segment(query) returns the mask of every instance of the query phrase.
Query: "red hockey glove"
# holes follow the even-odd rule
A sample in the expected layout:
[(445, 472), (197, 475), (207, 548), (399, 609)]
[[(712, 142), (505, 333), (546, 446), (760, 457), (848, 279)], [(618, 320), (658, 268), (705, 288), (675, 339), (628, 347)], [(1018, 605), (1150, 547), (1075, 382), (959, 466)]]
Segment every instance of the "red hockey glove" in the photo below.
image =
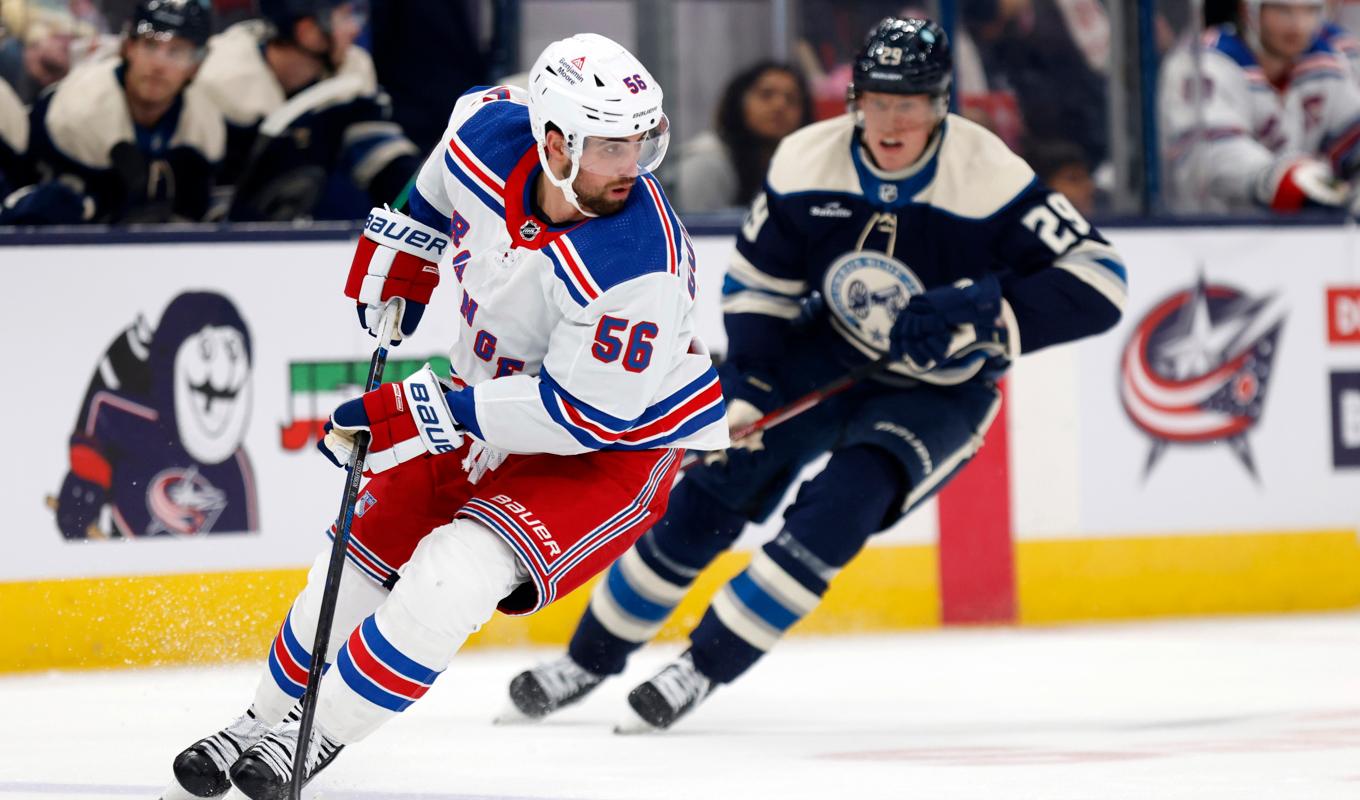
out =
[(369, 214), (350, 269), (344, 295), (356, 300), (360, 324), (376, 337), (383, 304), (391, 298), (402, 298), (404, 308), (391, 344), (395, 345), (414, 332), (439, 280), (438, 263), (449, 243), (447, 235), (408, 216), (388, 209), (375, 207)]
[(387, 384), (340, 405), (325, 426), (326, 435), (317, 448), (338, 466), (346, 468), (355, 444), (355, 434), (361, 430), (368, 430), (372, 436), (364, 472), (379, 473), (419, 456), (452, 452), (462, 445), (462, 429), (455, 420), (445, 397), (446, 387), (427, 364), (403, 382)]

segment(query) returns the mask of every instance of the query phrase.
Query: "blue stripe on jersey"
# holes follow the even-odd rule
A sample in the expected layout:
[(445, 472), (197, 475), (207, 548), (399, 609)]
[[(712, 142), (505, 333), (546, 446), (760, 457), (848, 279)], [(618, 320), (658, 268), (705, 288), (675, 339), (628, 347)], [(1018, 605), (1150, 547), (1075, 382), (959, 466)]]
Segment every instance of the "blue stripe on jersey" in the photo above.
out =
[[(678, 230), (672, 228), (677, 240), (669, 243), (654, 201), (643, 178), (639, 175), (623, 209), (616, 214), (589, 220), (565, 236), (575, 248), (581, 264), (602, 293), (633, 278), (653, 273), (668, 271), (669, 248), (679, 242)], [(658, 184), (657, 191), (669, 216), (670, 206)]]
[(786, 608), (752, 580), (748, 570), (741, 573), (733, 579), (729, 585), (736, 597), (761, 620), (779, 630), (786, 630), (799, 620), (799, 616)]
[(479, 439), (485, 441), (477, 418), (474, 391), (474, 387), (468, 387), (462, 390), (446, 392), (445, 396), (454, 419), (470, 433)]
[(499, 197), (489, 194), (470, 176), (465, 173), (457, 164), (449, 150), (445, 148), (444, 155), (445, 165), (449, 172), (455, 176), (463, 185), (471, 191), (489, 208), (499, 213), (503, 216), (505, 207)]
[(1220, 27), (1215, 40), (1211, 46), (1227, 56), (1240, 66), (1245, 67), (1259, 66), (1257, 60), (1246, 43), (1229, 29)]
[(536, 145), (530, 125), (528, 107), (521, 102), (485, 102), (461, 124), (457, 131), (458, 138), (471, 154), (497, 176), (504, 183), (527, 150)]
[(409, 216), (424, 224), (444, 233), (449, 233), (451, 226), (450, 217), (442, 214), (421, 194), (417, 186), (412, 185), (408, 196)]
[(549, 391), (563, 398), (594, 423), (613, 432), (623, 433), (659, 419), (690, 399), (718, 379), (715, 368), (710, 367), (697, 378), (661, 400), (649, 406), (635, 419), (627, 420), (613, 416), (579, 400), (563, 388), (546, 369), (540, 369), (539, 378)]
[(1120, 262), (1111, 258), (1096, 258), (1095, 262), (1105, 267), (1118, 277), (1121, 282), (1127, 285), (1127, 271), (1124, 265)]
[(553, 265), (553, 273), (565, 287), (573, 301), (582, 307), (588, 306), (589, 302), (579, 291), (550, 247), (543, 247), (539, 251), (547, 256)]
[(751, 286), (741, 281), (729, 273), (725, 277), (721, 292), (722, 296), (729, 296), (746, 292), (756, 293), (780, 300), (796, 302), (801, 299), (802, 294), (787, 294), (774, 291), (769, 289)]

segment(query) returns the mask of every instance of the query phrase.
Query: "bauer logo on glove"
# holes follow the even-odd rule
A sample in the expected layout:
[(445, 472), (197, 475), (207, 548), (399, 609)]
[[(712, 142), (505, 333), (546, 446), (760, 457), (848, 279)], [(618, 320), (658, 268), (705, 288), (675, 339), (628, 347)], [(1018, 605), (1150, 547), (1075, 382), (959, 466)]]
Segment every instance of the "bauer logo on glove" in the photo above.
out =
[(438, 262), (450, 240), (437, 230), (401, 213), (383, 208), (374, 208), (369, 214), (352, 263), (345, 287), (345, 295), (357, 301), (357, 310), (361, 325), (376, 337), (383, 304), (394, 298), (401, 300), (403, 305), (399, 323), (391, 341), (393, 346), (414, 332), (439, 280)]
[(351, 459), (358, 431), (368, 431), (371, 436), (369, 452), (364, 466), (366, 472), (379, 473), (411, 459), (429, 454), (437, 455), (455, 451), (461, 447), (463, 436), (446, 400), (446, 391), (456, 391), (442, 383), (428, 364), (401, 383), (387, 384), (339, 406), (325, 426), (325, 435), (317, 448), (337, 466), (346, 467)]

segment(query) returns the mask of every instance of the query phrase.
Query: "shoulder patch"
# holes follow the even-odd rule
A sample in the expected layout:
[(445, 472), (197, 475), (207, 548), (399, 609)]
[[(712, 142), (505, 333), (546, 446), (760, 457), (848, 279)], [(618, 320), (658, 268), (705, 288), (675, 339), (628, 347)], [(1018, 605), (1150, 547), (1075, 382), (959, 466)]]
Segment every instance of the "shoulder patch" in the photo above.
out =
[(847, 114), (807, 126), (786, 137), (779, 145), (772, 159), (767, 180), (771, 189), (778, 194), (789, 194), (801, 192), (835, 192), (857, 194), (861, 192), (859, 179), (850, 157), (850, 143), (855, 130), (852, 118)]
[(688, 275), (688, 262), (692, 260), (691, 248), (682, 224), (670, 205), (657, 179), (648, 173), (638, 178), (628, 202), (618, 214), (590, 220), (568, 234), (560, 237), (543, 250), (553, 263), (555, 274), (578, 304), (586, 306), (617, 285), (644, 275), (665, 272), (677, 276)]
[[(133, 125), (115, 73), (120, 61), (112, 58), (82, 66), (75, 70), (59, 83), (50, 100), (43, 123), (53, 144), (64, 155), (91, 169), (106, 169), (110, 167), (110, 150), (117, 142), (134, 140)], [(99, 124), (92, 124), (92, 120), (99, 120)]]
[(977, 219), (989, 218), (1014, 200), (1034, 179), (1034, 172), (1024, 160), (1014, 153), (995, 135), (981, 126), (964, 118), (951, 114), (947, 118), (947, 128), (937, 157), (939, 161), (934, 180), (913, 198), (914, 202), (926, 203), (955, 216)]

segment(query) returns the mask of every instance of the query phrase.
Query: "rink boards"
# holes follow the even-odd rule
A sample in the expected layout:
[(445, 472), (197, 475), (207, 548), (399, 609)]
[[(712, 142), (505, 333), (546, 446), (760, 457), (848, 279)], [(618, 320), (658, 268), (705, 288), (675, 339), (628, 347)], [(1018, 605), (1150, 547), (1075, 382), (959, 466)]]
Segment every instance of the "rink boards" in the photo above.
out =
[[(1129, 266), (1131, 290), (1123, 322), (1099, 339), (1023, 358), (1008, 379), (1006, 413), (977, 460), (940, 498), (877, 540), (837, 581), (823, 606), (796, 628), (801, 632), (868, 631), (951, 623), (1045, 623), (1091, 619), (1336, 608), (1360, 605), (1360, 258), (1356, 234), (1340, 227), (1119, 229), (1111, 234)], [(352, 246), (343, 241), (256, 243), (234, 242), (0, 247), (0, 267), (24, 293), (10, 308), (11, 328), (32, 364), (3, 396), (12, 457), (5, 484), (11, 547), (0, 567), (0, 671), (251, 658), (261, 653), (318, 549), (341, 487), (341, 474), (312, 451), (316, 424), (361, 381), (369, 345), (339, 291)], [(249, 330), (251, 370), (233, 391), (245, 410), (225, 414), (226, 393), (215, 394), (216, 414), (195, 431), (165, 422), (190, 415), (153, 390), (140, 403), (109, 396), (100, 401), (160, 437), (219, 437), (185, 446), (220, 460), (200, 470), (156, 466), (147, 468), (146, 507), (169, 535), (120, 541), (67, 541), (59, 535), (47, 498), (56, 494), (69, 465), (68, 437), (91, 420), (79, 412), (88, 387), (109, 344), (140, 315), (150, 348), (182, 366), (222, 332), (194, 330), (194, 316), (157, 342), (162, 314), (174, 298), (191, 290), (229, 299)], [(528, 619), (495, 619), (477, 638), (482, 644), (562, 641), (587, 598), (583, 591)], [(396, 351), (392, 378), (434, 356), (458, 331), (457, 299), (445, 284), (417, 337)], [(731, 239), (699, 237), (701, 327), (717, 351), (724, 347), (716, 297)], [(696, 620), (706, 598), (777, 527), (772, 523), (749, 530), (739, 549), (715, 564), (666, 629), (679, 636)], [(213, 533), (254, 496), (243, 531)], [(220, 364), (195, 372), (223, 382), (242, 380)], [(249, 464), (223, 481), (222, 463)], [(173, 366), (138, 380), (170, 381)]]

